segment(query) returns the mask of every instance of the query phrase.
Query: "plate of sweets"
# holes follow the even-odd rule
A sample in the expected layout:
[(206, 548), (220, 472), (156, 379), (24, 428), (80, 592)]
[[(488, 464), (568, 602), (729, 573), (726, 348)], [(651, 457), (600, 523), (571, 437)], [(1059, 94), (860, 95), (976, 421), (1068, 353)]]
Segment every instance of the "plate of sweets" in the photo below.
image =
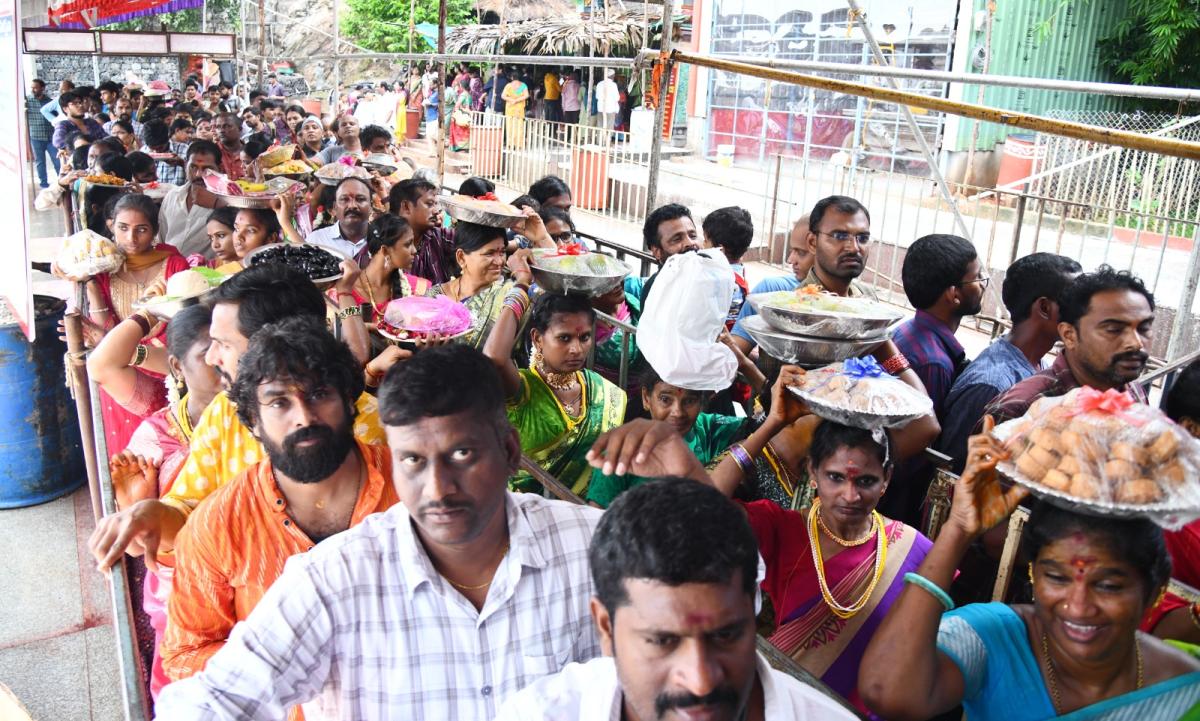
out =
[(1119, 517), (1144, 517), (1173, 530), (1200, 516), (1200, 443), (1156, 408), (1136, 402), (1127, 392), (1081, 387), (1062, 396), (1037, 400), (1023, 417), (1002, 423), (991, 432), (1010, 450), (1010, 458), (997, 464), (1000, 472), (1053, 504), (1095, 515)]
[(478, 197), (457, 194), (439, 197), (442, 208), (455, 220), (493, 227), (514, 228), (524, 221), (525, 215), (515, 206), (502, 202), (492, 192)]
[(596, 297), (614, 290), (631, 272), (629, 266), (619, 259), (602, 253), (590, 251), (580, 243), (571, 242), (561, 245), (556, 249), (535, 249), (530, 264), (530, 270), (539, 287), (549, 292), (562, 294), (572, 293)]
[(133, 302), (132, 306), (136, 311), (144, 310), (163, 320), (169, 320), (180, 310), (192, 302), (200, 299), (231, 276), (206, 267), (195, 267), (175, 273), (167, 279), (165, 294), (143, 297)]
[(95, 185), (102, 185), (118, 187), (122, 187), (128, 185), (127, 181), (120, 177), (109, 173), (96, 173), (84, 176), (84, 180), (89, 183)]
[(303, 188), (303, 184), (285, 177), (277, 177), (262, 183), (247, 179), (231, 180), (223, 174), (210, 171), (203, 178), (205, 187), (224, 201), (227, 206), (239, 208), (269, 208), (272, 202), (280, 195), (297, 191)]
[(308, 177), (313, 171), (313, 167), (303, 160), (298, 160), (292, 159), (270, 167), (266, 167), (263, 171), (264, 176), (269, 178), (280, 177), (285, 177), (298, 180)]
[(160, 183), (156, 181), (152, 181), (141, 185), (141, 192), (145, 195), (155, 200), (161, 200), (173, 189), (180, 186), (164, 183)]
[(823, 291), (819, 286), (809, 285), (790, 291), (752, 294), (746, 297), (753, 309), (773, 327), (784, 332), (814, 337), (852, 340), (885, 338), (893, 327), (905, 317), (900, 310), (863, 297), (843, 297)]
[(71, 278), (83, 278), (116, 271), (121, 268), (125, 260), (125, 255), (113, 241), (89, 229), (85, 229), (66, 238), (56, 257), (55, 264), (60, 272)]
[(884, 371), (873, 356), (852, 358), (807, 372), (802, 386), (789, 386), (788, 390), (803, 400), (816, 415), (836, 422), (861, 428), (878, 429), (902, 426), (920, 417), (933, 412), (933, 404), (928, 396)]
[(454, 340), (468, 333), (474, 324), (472, 314), (466, 306), (445, 296), (428, 297), (422, 296), (407, 296), (389, 301), (382, 315), (376, 319), (376, 331), (384, 338), (402, 347), (413, 348), (419, 341), (436, 336), (446, 340)]

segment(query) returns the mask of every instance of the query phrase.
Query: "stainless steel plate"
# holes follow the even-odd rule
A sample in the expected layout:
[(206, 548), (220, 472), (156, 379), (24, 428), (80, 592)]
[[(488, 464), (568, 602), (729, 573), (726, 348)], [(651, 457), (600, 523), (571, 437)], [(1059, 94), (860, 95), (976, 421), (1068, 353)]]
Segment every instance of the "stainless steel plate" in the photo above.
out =
[(898, 309), (894, 310), (872, 302), (867, 313), (855, 314), (826, 311), (804, 311), (776, 306), (769, 301), (773, 293), (750, 294), (746, 301), (773, 327), (783, 332), (822, 338), (845, 339), (872, 339), (890, 335), (891, 328), (906, 316)]
[(853, 340), (821, 338), (783, 332), (773, 327), (760, 315), (744, 317), (740, 322), (742, 326), (766, 354), (786, 363), (817, 367), (870, 353), (877, 346), (887, 340), (887, 336)]

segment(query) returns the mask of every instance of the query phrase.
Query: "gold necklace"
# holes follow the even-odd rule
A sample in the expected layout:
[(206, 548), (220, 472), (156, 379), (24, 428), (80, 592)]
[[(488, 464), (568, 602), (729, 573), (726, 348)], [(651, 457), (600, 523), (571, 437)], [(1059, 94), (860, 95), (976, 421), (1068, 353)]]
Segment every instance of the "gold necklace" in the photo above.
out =
[(877, 534), (877, 545), (872, 580), (860, 598), (849, 606), (842, 605), (833, 596), (826, 581), (817, 523), (817, 516), (820, 506), (820, 499), (816, 499), (809, 513), (808, 529), (813, 561), (823, 599), (833, 614), (842, 619), (852, 618), (867, 605), (882, 575), (886, 559), (887, 544), (883, 524), (877, 510), (873, 512)]
[[(569, 390), (572, 384), (577, 381), (580, 371), (562, 373), (558, 372), (548, 371), (541, 360), (540, 355), (533, 367), (534, 372), (552, 389), (558, 391), (564, 391)], [(582, 389), (582, 383), (580, 385)]]
[[(443, 576), (451, 585), (460, 590), (472, 591), (475, 590), (480, 590), (488, 586), (492, 583), (492, 579), (490, 579), (484, 583), (476, 585), (468, 585), (460, 584), (452, 580), (447, 577)], [(505, 548), (501, 555), (502, 560), (507, 554), (511, 544), (506, 544)]]
[[(1052, 701), (1056, 715), (1062, 715), (1060, 692), (1058, 686), (1055, 666), (1049, 652), (1047, 634), (1043, 631), (1041, 638), (1042, 651), (1046, 661), (1047, 679)], [(1142, 650), (1135, 636), (1136, 690), (1141, 690), (1144, 683), (1144, 672)]]
[[(866, 533), (858, 539), (852, 540), (844, 539), (834, 533), (826, 526), (820, 513), (818, 512), (816, 517), (817, 523), (821, 531), (836, 543), (844, 547), (856, 547), (868, 542), (871, 538), (875, 531), (875, 519), (872, 515), (871, 524)], [(819, 508), (819, 499), (813, 504)]]

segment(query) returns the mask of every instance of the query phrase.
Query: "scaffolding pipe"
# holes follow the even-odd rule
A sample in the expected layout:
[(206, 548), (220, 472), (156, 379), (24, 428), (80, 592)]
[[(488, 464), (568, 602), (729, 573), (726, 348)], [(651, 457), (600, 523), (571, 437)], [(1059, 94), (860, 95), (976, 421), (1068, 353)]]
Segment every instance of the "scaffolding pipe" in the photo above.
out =
[[(499, 63), (505, 65), (527, 65), (559, 67), (566, 65), (577, 67), (596, 67), (635, 68), (639, 62), (637, 58), (616, 58), (576, 56), (551, 56), (447, 53), (377, 53), (363, 52), (339, 54), (332, 53), (305, 55), (306, 60), (338, 59), (351, 60), (380, 60), (434, 62)], [(291, 56), (273, 56), (265, 57), (251, 54), (248, 58), (259, 58), (267, 60), (283, 60)], [(655, 59), (658, 55), (657, 51), (649, 51)]]
[(840, 74), (900, 78), (973, 85), (1016, 87), (1021, 88), (1164, 100), (1176, 102), (1200, 102), (1200, 89), (1129, 85), (1123, 84), (1013, 76), (913, 69), (890, 66), (870, 66), (833, 62), (765, 58), (760, 56), (722, 55), (723, 59), (760, 67)]
[(658, 59), (661, 69), (659, 84), (654, 111), (654, 123), (651, 135), (647, 188), (646, 213), (651, 213), (657, 206), (657, 196), (660, 171), (662, 136), (666, 120), (665, 109), (674, 63), (670, 60), (673, 40), (673, 18), (674, 4), (673, 0), (663, 0), (662, 34)]
[(670, 56), (675, 60), (705, 67), (851, 95), (868, 97), (888, 102), (910, 105), (927, 109), (1035, 131), (1200, 161), (1200, 144), (1169, 138), (1150, 137), (1146, 135), (988, 107), (908, 92), (750, 65), (674, 49)]
[(1166, 354), (1167, 361), (1171, 362), (1183, 355), (1186, 350), (1195, 347), (1188, 344), (1192, 316), (1192, 310), (1200, 283), (1200, 224), (1196, 224), (1193, 229), (1191, 250), (1189, 255), (1188, 266), (1184, 276), (1185, 279), (1168, 343)]
[[(446, 104), (447, 93), (446, 78), (446, 61), (442, 60), (438, 66), (438, 75), (440, 88), (438, 94), (437, 115), (438, 122), (437, 145), (436, 153), (438, 185), (442, 186), (444, 179), (444, 170), (447, 117), (444, 111)], [(447, 10), (447, 0), (439, 0), (437, 50), (440, 55), (445, 53), (445, 37)]]
[[(949, 206), (962, 237), (969, 238), (971, 234), (961, 214), (957, 203), (944, 178), (936, 158), (915, 118), (909, 105), (900, 103), (899, 108), (927, 164), (944, 202)], [(878, 66), (883, 67), (890, 66), (866, 20), (866, 15), (861, 9), (856, 0), (846, 0), (852, 12), (856, 18)], [(888, 78), (887, 81), (891, 88), (898, 91), (899, 87), (895, 78)]]

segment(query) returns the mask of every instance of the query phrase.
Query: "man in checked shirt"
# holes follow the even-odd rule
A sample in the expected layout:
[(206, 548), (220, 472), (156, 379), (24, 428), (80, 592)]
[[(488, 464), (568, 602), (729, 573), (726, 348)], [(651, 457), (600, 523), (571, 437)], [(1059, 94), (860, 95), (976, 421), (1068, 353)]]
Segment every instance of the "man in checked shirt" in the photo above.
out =
[(599, 642), (588, 608), (594, 590), (588, 564), (588, 547), (600, 510), (506, 490), (520, 458), (520, 441), (506, 417), (503, 391), (493, 365), (476, 349), (456, 345), (424, 350), (390, 370), (380, 388), (380, 410), (392, 456), (392, 477), (401, 503), (289, 560), (283, 573), (200, 673), (166, 687), (156, 703), (161, 719), (282, 719), (291, 705), (302, 704), (306, 719), (435, 719), (479, 721), (493, 718), (504, 700), (533, 681), (600, 654)]

